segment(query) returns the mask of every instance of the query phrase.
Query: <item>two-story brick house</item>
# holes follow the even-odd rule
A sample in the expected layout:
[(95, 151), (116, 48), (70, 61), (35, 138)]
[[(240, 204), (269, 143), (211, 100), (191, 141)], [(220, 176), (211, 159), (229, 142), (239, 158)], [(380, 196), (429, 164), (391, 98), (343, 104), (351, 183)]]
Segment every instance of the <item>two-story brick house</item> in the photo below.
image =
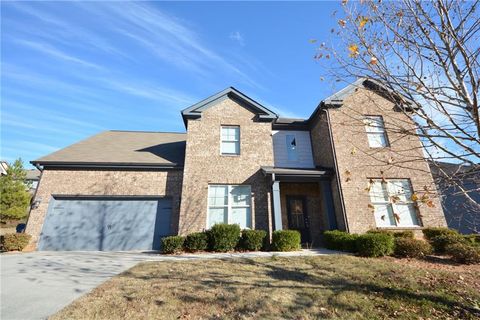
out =
[(420, 141), (413, 136), (404, 136), (388, 131), (388, 124), (394, 121), (409, 122), (395, 99), (388, 99), (380, 91), (380, 87), (370, 80), (361, 79), (320, 103), (309, 119), (284, 119), (232, 87), (181, 111), (187, 133), (109, 131), (101, 133), (32, 162), (43, 171), (25, 231), (33, 236), (30, 249), (49, 250), (158, 250), (161, 236), (194, 232), (210, 228), (214, 223), (237, 223), (242, 227), (268, 230), (295, 229), (300, 231), (304, 242), (320, 245), (322, 231), (333, 229), (361, 233), (373, 228), (411, 229), (418, 230), (427, 226), (446, 226), (440, 202), (433, 197), (427, 205), (418, 204), (417, 193), (434, 184), (427, 162), (411, 162), (408, 167), (388, 165), (383, 159), (394, 153), (396, 157), (421, 157), (422, 149)]

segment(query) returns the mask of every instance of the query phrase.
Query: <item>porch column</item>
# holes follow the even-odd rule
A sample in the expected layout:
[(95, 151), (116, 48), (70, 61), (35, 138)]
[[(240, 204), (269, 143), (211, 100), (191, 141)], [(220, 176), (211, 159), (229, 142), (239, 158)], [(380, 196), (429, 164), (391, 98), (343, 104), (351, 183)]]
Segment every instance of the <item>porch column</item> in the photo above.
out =
[(272, 185), (273, 203), (274, 223), (274, 229), (277, 230), (282, 230), (282, 218), (281, 207), (280, 188), (279, 181), (274, 180)]
[(323, 180), (320, 182), (321, 188), (323, 191), (323, 195), (327, 212), (327, 216), (329, 225), (329, 230), (334, 230), (338, 228), (336, 219), (335, 210), (333, 202), (333, 197), (331, 187), (331, 182), (328, 180)]

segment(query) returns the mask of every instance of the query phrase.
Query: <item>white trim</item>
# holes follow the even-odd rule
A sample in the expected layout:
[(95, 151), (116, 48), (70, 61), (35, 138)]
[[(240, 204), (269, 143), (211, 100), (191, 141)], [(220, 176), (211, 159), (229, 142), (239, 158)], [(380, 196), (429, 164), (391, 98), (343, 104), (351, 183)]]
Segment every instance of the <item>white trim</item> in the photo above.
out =
[[(225, 156), (239, 156), (241, 152), (241, 133), (240, 126), (238, 125), (221, 125), (220, 128), (220, 155)], [(236, 140), (223, 140), (223, 132), (222, 132), (224, 128), (231, 128), (238, 129), (238, 139)], [(222, 150), (223, 144), (224, 142), (228, 143), (229, 142), (234, 142), (239, 145), (238, 146), (238, 153), (224, 153)]]
[[(251, 185), (239, 184), (209, 184), (207, 190), (207, 204), (206, 225), (206, 229), (210, 229), (209, 217), (210, 213), (210, 208), (227, 208), (227, 224), (232, 224), (232, 209), (237, 208), (245, 208), (249, 209), (250, 220), (250, 224), (245, 226), (245, 227), (249, 229), (253, 229), (253, 209), (252, 211), (253, 205), (252, 201), (253, 199), (253, 194), (251, 190)], [(227, 205), (219, 206), (210, 206), (210, 187), (227, 187)], [(248, 201), (248, 205), (241, 205), (233, 206), (233, 202), (231, 196), (231, 192), (234, 187), (248, 187), (249, 189), (248, 195), (249, 199)]]

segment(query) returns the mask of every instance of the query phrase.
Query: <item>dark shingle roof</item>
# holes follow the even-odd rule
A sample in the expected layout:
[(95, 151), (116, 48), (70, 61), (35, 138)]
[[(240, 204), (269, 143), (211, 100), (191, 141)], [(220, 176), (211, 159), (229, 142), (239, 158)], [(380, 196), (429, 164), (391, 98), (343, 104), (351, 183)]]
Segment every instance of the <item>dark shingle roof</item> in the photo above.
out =
[(73, 165), (78, 167), (95, 165), (112, 166), (139, 166), (182, 167), (184, 163), (186, 139), (186, 133), (149, 132), (135, 131), (105, 131), (31, 162), (32, 164), (47, 165)]

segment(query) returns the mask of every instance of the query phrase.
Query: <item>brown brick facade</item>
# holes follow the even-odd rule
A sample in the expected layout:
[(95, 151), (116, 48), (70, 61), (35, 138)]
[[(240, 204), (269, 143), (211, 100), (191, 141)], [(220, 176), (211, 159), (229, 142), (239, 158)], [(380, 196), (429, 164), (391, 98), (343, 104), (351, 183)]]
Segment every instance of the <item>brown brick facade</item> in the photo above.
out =
[[(251, 185), (253, 197), (254, 227), (260, 229), (268, 229), (268, 192), (271, 188), (260, 171), (260, 166), (273, 166), (273, 150), (271, 134), (271, 123), (255, 121), (256, 115), (232, 99), (226, 99), (203, 111), (201, 119), (188, 121), (187, 139), (179, 229), (180, 234), (184, 234), (205, 229), (207, 220), (207, 201), (209, 184), (244, 184)], [(220, 134), (222, 125), (238, 125), (240, 129), (240, 156), (226, 156), (220, 154)]]
[(37, 190), (36, 199), (42, 199), (38, 208), (31, 210), (27, 226), (26, 233), (32, 235), (32, 239), (28, 249), (35, 249), (37, 244), (52, 195), (97, 195), (136, 196), (143, 196), (148, 195), (172, 197), (172, 223), (171, 227), (172, 233), (177, 233), (178, 227), (178, 217), (182, 180), (182, 170), (160, 171), (143, 171), (133, 170), (129, 171), (111, 170), (44, 170)]
[[(437, 226), (447, 226), (441, 205), (436, 193), (435, 185), (427, 162), (423, 161), (422, 146), (420, 140), (414, 136), (401, 134), (388, 129), (401, 126), (408, 130), (414, 130), (414, 127), (406, 115), (394, 110), (394, 104), (371, 91), (364, 89), (357, 89), (357, 91), (345, 99), (343, 107), (328, 109), (331, 123), (331, 128), (340, 178), (341, 188), (343, 194), (348, 225), (351, 233), (363, 232), (376, 227), (373, 213), (369, 207), (370, 199), (366, 187), (370, 178), (379, 178), (383, 176), (387, 179), (396, 178), (410, 179), (414, 192), (422, 194), (426, 187), (432, 194), (434, 207), (430, 207), (422, 203), (419, 205), (418, 212), (419, 219), (424, 227)], [(363, 120), (365, 115), (379, 115), (383, 116), (390, 146), (382, 149), (373, 149), (369, 147)], [(393, 160), (392, 164), (387, 163)]]

